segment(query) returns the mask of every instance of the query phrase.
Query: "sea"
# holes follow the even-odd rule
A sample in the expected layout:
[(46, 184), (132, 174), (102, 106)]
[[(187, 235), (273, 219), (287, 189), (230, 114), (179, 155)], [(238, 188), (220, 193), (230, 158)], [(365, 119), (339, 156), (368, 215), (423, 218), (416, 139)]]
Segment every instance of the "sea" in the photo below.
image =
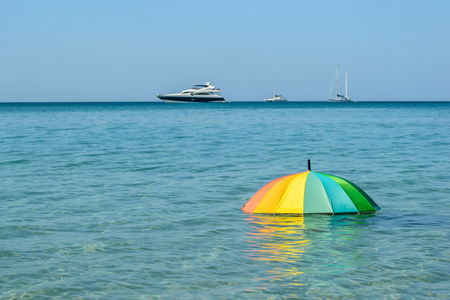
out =
[[(236, 101), (231, 103), (169, 104), (161, 102), (79, 103), (0, 103), (0, 299), (417, 299), (450, 298), (450, 102), (364, 102), (348, 103), (302, 102), (273, 103)], [(382, 209), (373, 214), (289, 216), (248, 214), (240, 209), (263, 185), (281, 176), (306, 171), (308, 158), (313, 171), (340, 176), (358, 184)]]

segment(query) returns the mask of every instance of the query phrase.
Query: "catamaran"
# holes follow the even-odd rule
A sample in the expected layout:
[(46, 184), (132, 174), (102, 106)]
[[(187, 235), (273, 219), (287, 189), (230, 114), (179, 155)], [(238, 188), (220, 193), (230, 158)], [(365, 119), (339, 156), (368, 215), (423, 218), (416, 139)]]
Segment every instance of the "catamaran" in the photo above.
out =
[[(345, 74), (345, 95), (340, 95), (338, 91), (338, 87), (339, 69), (339, 65), (337, 65), (335, 76), (333, 79), (328, 99), (329, 102), (353, 102), (349, 96), (348, 98), (347, 89), (347, 71)], [(334, 82), (334, 78), (336, 78), (336, 95), (333, 99), (331, 96), (331, 93), (333, 88)]]
[(286, 98), (280, 95), (277, 95), (277, 72), (275, 72), (275, 83), (274, 96), (273, 98), (269, 98), (264, 100), (266, 102), (286, 102), (287, 100)]

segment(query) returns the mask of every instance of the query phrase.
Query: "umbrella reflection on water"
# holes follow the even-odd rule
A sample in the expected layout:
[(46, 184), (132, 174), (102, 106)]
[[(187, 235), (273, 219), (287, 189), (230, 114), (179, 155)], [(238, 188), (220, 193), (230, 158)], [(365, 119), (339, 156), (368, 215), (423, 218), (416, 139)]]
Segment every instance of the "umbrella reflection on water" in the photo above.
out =
[(278, 282), (277, 287), (290, 286), (309, 285), (317, 279), (349, 272), (358, 271), (362, 267), (367, 268), (371, 266), (373, 262), (364, 259), (364, 253), (371, 244), (370, 239), (366, 238), (371, 230), (371, 225), (374, 215), (318, 215), (305, 217), (301, 216), (259, 215), (249, 215), (246, 220), (252, 229), (246, 235), (251, 247), (245, 252), (248, 258), (255, 262), (263, 263), (259, 265), (267, 276), (260, 274), (256, 280), (260, 282), (258, 286), (247, 291), (254, 291), (270, 287), (275, 288), (271, 283)]
[(249, 252), (250, 258), (254, 260), (290, 262), (297, 262), (305, 251), (310, 242), (306, 237), (304, 221), (304, 217), (286, 217), (260, 216), (252, 215), (247, 220), (252, 226), (255, 231), (247, 233), (253, 247)]
[[(276, 261), (286, 263), (293, 263), (287, 268), (275, 268), (266, 272), (269, 273), (268, 278), (262, 278), (259, 280), (281, 280), (287, 277), (291, 278), (303, 273), (301, 270), (296, 267), (301, 260), (301, 256), (305, 253), (310, 244), (310, 240), (306, 236), (304, 221), (304, 217), (287, 217), (261, 216), (251, 215), (247, 220), (251, 225), (254, 230), (247, 233), (250, 242), (252, 247), (247, 253), (249, 258), (253, 260), (268, 262)], [(264, 289), (263, 286), (258, 289)], [(299, 285), (299, 283), (294, 284)]]

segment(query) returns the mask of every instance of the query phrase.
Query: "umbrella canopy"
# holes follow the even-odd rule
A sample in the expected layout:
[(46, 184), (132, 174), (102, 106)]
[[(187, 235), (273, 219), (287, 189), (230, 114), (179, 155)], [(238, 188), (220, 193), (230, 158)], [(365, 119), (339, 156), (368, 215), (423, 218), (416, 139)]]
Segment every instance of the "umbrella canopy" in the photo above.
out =
[(336, 214), (349, 213), (374, 212), (380, 208), (363, 190), (353, 183), (345, 179), (335, 176), (314, 172), (309, 170), (305, 172), (289, 175), (276, 179), (267, 184), (258, 191), (242, 208), (243, 212), (254, 213), (287, 214), (310, 214), (315, 213)]

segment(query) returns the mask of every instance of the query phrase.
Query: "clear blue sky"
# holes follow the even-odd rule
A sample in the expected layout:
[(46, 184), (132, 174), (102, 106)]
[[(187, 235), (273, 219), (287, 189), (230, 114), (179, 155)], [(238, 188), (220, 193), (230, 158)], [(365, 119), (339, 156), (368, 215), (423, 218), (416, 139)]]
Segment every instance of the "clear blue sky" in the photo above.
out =
[(278, 92), (292, 101), (326, 101), (336, 67), (339, 62), (341, 75), (348, 71), (350, 97), (358, 101), (450, 100), (450, 0), (411, 0), (273, 1), (207, 1), (67, 0), (12, 1), (0, 0), (0, 102), (21, 101), (159, 101), (153, 94), (179, 91), (209, 80), (220, 89), (228, 101), (261, 101), (273, 94), (274, 70), (278, 69)]

